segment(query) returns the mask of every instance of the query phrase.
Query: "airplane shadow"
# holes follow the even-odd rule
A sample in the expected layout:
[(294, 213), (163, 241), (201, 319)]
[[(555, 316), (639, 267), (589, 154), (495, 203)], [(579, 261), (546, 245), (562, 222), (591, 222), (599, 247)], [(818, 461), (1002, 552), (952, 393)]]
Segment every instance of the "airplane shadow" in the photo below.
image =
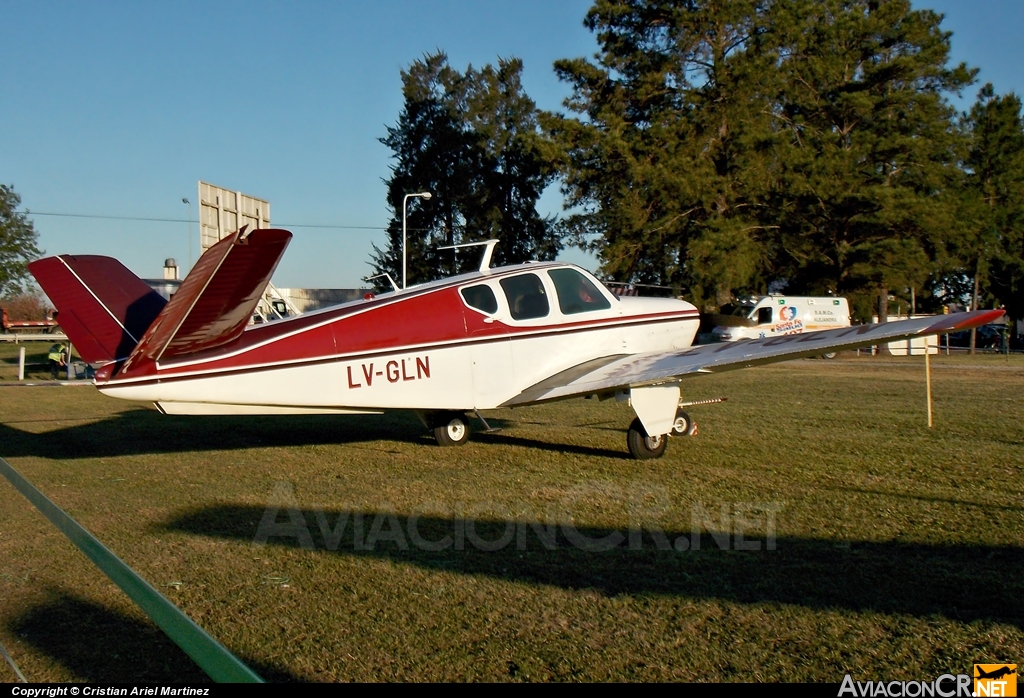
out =
[[(426, 445), (435, 443), (432, 436), (412, 413), (398, 411), (377, 415), (243, 416), (215, 416), (195, 417), (164, 415), (150, 409), (135, 409), (119, 413), (101, 421), (64, 427), (39, 434), (18, 429), (16, 419), (0, 425), (1, 456), (8, 458), (34, 456), (57, 460), (151, 454), (330, 444), (351, 444), (382, 440)], [(500, 434), (477, 432), (471, 437), (483, 443), (495, 443), (596, 456), (624, 458), (627, 453), (576, 445), (560, 444)], [(493, 424), (506, 427), (515, 422), (493, 420)]]
[(715, 599), (746, 604), (792, 604), (812, 609), (907, 614), (923, 618), (937, 615), (961, 622), (988, 621), (1024, 626), (1024, 547), (825, 540), (790, 536), (777, 538), (772, 551), (762, 539), (759, 550), (735, 549), (740, 541), (720, 532), (661, 531), (657, 526), (622, 530), (565, 526), (546, 528), (539, 522), (487, 521), (441, 516), (402, 517), (388, 512), (304, 510), (288, 507), (266, 509), (245, 505), (219, 505), (182, 512), (155, 529), (239, 541), (250, 541), (309, 550), (309, 554), (383, 558), (427, 568), (567, 589), (592, 589), (608, 596), (654, 594), (696, 599)]
[[(76, 680), (91, 683), (199, 683), (212, 681), (201, 668), (157, 627), (72, 594), (50, 589), (50, 600), (29, 609), (7, 622), (7, 628), (38, 651), (50, 657), (74, 675)], [(265, 680), (276, 682), (301, 680), (285, 670), (240, 656), (239, 658)]]
[(558, 452), (618, 459), (629, 460), (629, 455), (625, 448), (625, 438), (623, 438), (623, 451), (618, 451), (581, 445), (553, 443), (495, 432), (488, 433), (484, 432), (472, 435), (474, 439), (482, 443), (488, 443), (499, 445), (513, 446)]

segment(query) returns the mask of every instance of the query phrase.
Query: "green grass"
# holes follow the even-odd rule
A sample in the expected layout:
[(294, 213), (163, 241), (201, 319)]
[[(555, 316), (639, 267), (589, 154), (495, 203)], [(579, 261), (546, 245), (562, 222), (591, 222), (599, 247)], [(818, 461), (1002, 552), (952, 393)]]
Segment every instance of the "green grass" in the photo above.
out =
[[(937, 357), (934, 361), (935, 429), (925, 427), (922, 359), (803, 361), (685, 381), (685, 398), (729, 397), (725, 404), (692, 408), (700, 435), (672, 441), (661, 461), (628, 460), (624, 432), (633, 415), (624, 404), (579, 400), (487, 414), (504, 430), (477, 436), (461, 449), (438, 449), (411, 416), (331, 418), (173, 418), (81, 388), (0, 388), (0, 454), (218, 639), (267, 678), (323, 681), (356, 680), (478, 681), (679, 680), (840, 681), (848, 671), (857, 679), (924, 678), (969, 671), (973, 662), (1017, 662), (1024, 647), (1024, 357)], [(0, 640), (32, 681), (198, 680), (203, 676), (113, 586), (12, 488), (0, 484)], [(307, 522), (312, 550), (294, 536), (271, 536), (266, 546), (254, 544), (268, 502), (289, 492)], [(472, 534), (491, 541), (519, 525), (526, 538), (491, 552), (475, 548), (426, 551), (385, 538), (408, 540), (411, 524), (427, 541)], [(714, 539), (740, 528), (761, 550), (721, 550)], [(623, 543), (610, 551), (574, 546), (573, 532), (593, 540), (617, 535)], [(382, 535), (371, 550), (353, 540), (353, 518)], [(546, 522), (562, 523), (552, 551), (529, 525)], [(767, 507), (774, 507), (775, 550), (766, 550)], [(696, 516), (701, 549), (674, 549), (691, 540)], [(345, 515), (351, 525), (333, 542), (330, 529)]]

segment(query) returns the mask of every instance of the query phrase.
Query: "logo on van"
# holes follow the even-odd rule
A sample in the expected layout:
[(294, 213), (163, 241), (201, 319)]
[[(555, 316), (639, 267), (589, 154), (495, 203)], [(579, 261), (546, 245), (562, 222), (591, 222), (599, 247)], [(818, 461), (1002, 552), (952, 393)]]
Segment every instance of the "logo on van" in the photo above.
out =
[(803, 323), (797, 317), (797, 308), (794, 306), (788, 306), (780, 309), (779, 314), (779, 323), (772, 327), (772, 332), (778, 334), (794, 334), (803, 332)]

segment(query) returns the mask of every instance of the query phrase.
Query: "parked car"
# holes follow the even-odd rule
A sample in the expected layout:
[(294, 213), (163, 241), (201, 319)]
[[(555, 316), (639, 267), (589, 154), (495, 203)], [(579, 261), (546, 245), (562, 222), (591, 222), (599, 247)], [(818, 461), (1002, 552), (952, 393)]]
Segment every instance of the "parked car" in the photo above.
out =
[[(1002, 335), (1005, 326), (1000, 324), (995, 325), (985, 325), (977, 328), (977, 334), (975, 346), (980, 349), (1001, 349), (1002, 345)], [(962, 331), (955, 333), (948, 334), (950, 347), (970, 347), (971, 331)], [(940, 346), (944, 343), (940, 341)]]

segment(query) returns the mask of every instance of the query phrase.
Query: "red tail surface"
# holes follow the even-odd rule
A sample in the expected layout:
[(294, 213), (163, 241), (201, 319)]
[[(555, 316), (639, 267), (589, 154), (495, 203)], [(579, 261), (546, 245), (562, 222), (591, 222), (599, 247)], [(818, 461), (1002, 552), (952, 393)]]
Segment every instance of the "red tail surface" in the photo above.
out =
[(99, 364), (114, 362), (128, 357), (148, 328), (167, 303), (164, 299), (118, 261), (110, 257), (61, 255), (31, 262), (28, 267), (58, 311), (57, 321), (84, 361)]
[(191, 354), (229, 344), (240, 337), (292, 236), (289, 231), (276, 229), (258, 229), (247, 233), (242, 229), (208, 249), (190, 272), (175, 295), (148, 329), (122, 370), (126, 371), (141, 361), (157, 361)]

